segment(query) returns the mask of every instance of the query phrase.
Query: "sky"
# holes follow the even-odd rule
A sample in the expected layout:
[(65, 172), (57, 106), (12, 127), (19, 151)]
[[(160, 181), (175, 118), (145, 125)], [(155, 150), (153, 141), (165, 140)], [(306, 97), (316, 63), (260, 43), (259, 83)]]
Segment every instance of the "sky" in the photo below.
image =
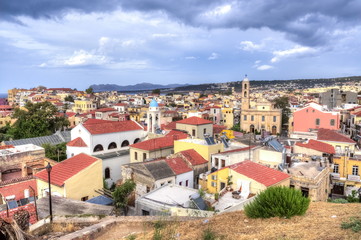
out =
[(186, 84), (239, 81), (247, 74), (250, 80), (261, 80), (338, 77), (361, 75), (361, 1), (355, 0), (216, 0), (65, 0), (58, 1), (49, 0), (0, 0), (0, 94), (12, 88), (31, 88), (41, 85), (49, 87), (68, 87), (83, 90), (93, 84), (107, 84), (130, 85), (143, 82), (159, 84), (179, 83)]

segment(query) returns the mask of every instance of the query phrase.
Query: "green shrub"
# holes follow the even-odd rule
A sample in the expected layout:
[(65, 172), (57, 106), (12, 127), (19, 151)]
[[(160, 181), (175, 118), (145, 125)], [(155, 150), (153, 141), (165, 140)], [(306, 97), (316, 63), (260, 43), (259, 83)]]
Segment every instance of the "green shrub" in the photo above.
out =
[(255, 200), (249, 204), (246, 205), (244, 209), (247, 216), (251, 218), (261, 218), (280, 217), (284, 217), (289, 218), (296, 215), (301, 215), (305, 214), (309, 206), (310, 199), (303, 196), (302, 195), (301, 191), (286, 187), (270, 187), (256, 196)]
[(350, 193), (347, 197), (347, 201), (351, 203), (358, 202), (359, 202), (359, 198), (357, 196), (356, 198), (357, 192), (356, 190), (352, 190), (351, 195)]
[(353, 217), (355, 218), (350, 218), (350, 221), (348, 222), (344, 222), (341, 224), (341, 228), (343, 229), (347, 229), (351, 228), (354, 232), (358, 232), (361, 231), (361, 219), (359, 218)]
[(339, 203), (344, 204), (345, 203), (349, 203), (347, 200), (340, 198), (332, 200), (329, 202), (335, 203)]

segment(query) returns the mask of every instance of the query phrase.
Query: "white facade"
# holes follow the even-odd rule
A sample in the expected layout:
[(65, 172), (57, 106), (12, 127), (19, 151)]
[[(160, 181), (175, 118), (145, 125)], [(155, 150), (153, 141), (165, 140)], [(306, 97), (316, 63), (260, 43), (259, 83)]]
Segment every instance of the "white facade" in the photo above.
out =
[(176, 176), (176, 185), (183, 186), (191, 188), (193, 188), (194, 184), (193, 179), (194, 179), (194, 175), (193, 171), (191, 171), (177, 175)]
[(109, 167), (110, 174), (110, 178), (106, 178), (109, 185), (121, 179), (121, 166), (130, 162), (129, 149), (129, 145), (142, 140), (146, 136), (146, 132), (142, 129), (129, 131), (118, 132), (99, 134), (92, 135), (82, 124), (78, 124), (71, 132), (71, 141), (79, 137), (82, 139), (87, 146), (85, 147), (67, 146), (67, 159), (80, 153), (85, 153), (90, 155), (95, 156), (103, 160), (102, 167), (103, 165), (103, 177), (105, 177), (105, 170)]
[(218, 169), (227, 166), (237, 163), (242, 162), (249, 159), (253, 162), (253, 153), (255, 149), (253, 148), (250, 150), (248, 149), (235, 152), (231, 152), (227, 153), (226, 152), (217, 154), (213, 154), (211, 158), (211, 165), (212, 169), (214, 167)]

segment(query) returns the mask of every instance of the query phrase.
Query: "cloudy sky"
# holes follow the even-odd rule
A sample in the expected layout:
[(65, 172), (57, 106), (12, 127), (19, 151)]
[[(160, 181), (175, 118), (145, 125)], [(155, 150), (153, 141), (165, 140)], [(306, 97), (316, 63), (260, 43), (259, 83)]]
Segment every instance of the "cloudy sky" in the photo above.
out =
[(174, 83), (191, 83), (224, 82), (241, 80), (246, 73), (251, 80), (263, 80), (352, 76), (361, 74), (361, 0), (232, 0), (77, 0), (0, 0), (0, 93), (15, 87), (28, 88), (40, 85), (50, 87), (69, 87), (83, 90), (91, 84), (110, 83), (124, 85), (146, 82), (163, 84)]

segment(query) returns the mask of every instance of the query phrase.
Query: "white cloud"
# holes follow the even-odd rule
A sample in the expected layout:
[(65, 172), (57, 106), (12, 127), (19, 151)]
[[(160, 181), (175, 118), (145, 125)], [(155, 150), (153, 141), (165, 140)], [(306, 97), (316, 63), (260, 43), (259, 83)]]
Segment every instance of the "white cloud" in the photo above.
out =
[(196, 57), (192, 56), (188, 56), (184, 58), (187, 60), (193, 60), (198, 59)]
[(99, 55), (93, 54), (84, 50), (78, 50), (80, 51), (75, 51), (73, 55), (67, 59), (64, 60), (63, 64), (66, 66), (77, 66), (96, 65), (103, 65), (108, 63), (111, 61), (107, 57), (103, 55)]
[(264, 44), (256, 44), (251, 41), (244, 41), (240, 42), (240, 44), (242, 46), (238, 47), (242, 50), (247, 51), (251, 51), (258, 50), (262, 48), (263, 48)]
[(317, 50), (313, 48), (309, 47), (301, 46), (298, 45), (293, 48), (285, 50), (279, 51), (274, 51), (273, 53), (274, 57), (271, 60), (272, 63), (274, 63), (286, 58), (293, 57), (302, 57), (307, 55), (311, 55), (317, 52)]
[(224, 15), (228, 13), (232, 10), (232, 6), (228, 4), (228, 5), (219, 6), (215, 8), (211, 11), (208, 11), (201, 15), (203, 15), (207, 17), (219, 16)]
[(219, 58), (219, 55), (217, 53), (213, 52), (208, 58), (208, 60), (215, 60)]
[(271, 69), (274, 67), (270, 65), (260, 65), (262, 66), (258, 66), (257, 69), (258, 70), (262, 71)]
[(151, 35), (153, 36), (151, 37), (156, 38), (173, 38), (178, 36), (176, 34), (166, 33), (155, 33)]

